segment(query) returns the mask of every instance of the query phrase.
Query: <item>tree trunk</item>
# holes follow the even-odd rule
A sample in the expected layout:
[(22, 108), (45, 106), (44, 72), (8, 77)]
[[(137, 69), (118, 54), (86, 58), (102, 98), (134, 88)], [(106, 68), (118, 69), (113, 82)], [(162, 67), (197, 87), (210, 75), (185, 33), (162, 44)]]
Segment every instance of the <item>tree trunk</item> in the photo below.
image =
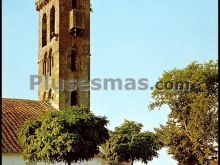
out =
[(196, 160), (192, 160), (189, 164), (190, 165), (196, 165), (197, 163), (197, 161)]
[(188, 165), (196, 165), (196, 163), (194, 162), (190, 162), (190, 164)]
[(68, 165), (71, 165), (71, 163), (72, 162), (68, 161)]
[(131, 165), (135, 164), (134, 163), (134, 160), (132, 158), (131, 163)]

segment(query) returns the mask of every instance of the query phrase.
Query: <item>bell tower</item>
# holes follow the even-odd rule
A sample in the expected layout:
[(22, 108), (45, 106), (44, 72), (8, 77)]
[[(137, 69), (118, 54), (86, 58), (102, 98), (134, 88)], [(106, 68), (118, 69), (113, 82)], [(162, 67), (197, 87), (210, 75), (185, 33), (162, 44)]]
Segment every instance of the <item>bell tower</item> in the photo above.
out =
[(76, 89), (76, 84), (88, 84), (90, 80), (90, 0), (35, 0), (36, 8), (39, 13), (39, 27), (38, 58), (38, 72), (42, 79), (42, 82), (39, 87), (38, 92), (39, 100), (46, 101), (56, 108), (61, 109), (67, 105), (73, 106), (82, 104), (89, 106), (90, 104), (90, 95), (89, 90), (83, 89), (78, 85)]

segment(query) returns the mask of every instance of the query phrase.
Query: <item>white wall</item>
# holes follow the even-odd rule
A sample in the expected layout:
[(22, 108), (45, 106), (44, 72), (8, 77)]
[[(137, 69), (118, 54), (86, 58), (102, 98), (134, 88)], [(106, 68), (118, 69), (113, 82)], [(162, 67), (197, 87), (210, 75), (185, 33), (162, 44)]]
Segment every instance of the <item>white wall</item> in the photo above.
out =
[(25, 165), (25, 163), (23, 159), (22, 154), (12, 153), (2, 153), (2, 165)]
[[(26, 165), (25, 160), (24, 162), (23, 158), (22, 154), (14, 153), (2, 153), (2, 165)], [(105, 165), (105, 164), (107, 165), (107, 163), (102, 162), (102, 160), (97, 158), (95, 159), (94, 159), (88, 162), (84, 162), (78, 163), (76, 164), (78, 165)], [(53, 164), (56, 165), (66, 165), (63, 163), (56, 163), (58, 164)], [(41, 164), (37, 164), (40, 165), (45, 165), (45, 163), (39, 163)], [(33, 165), (36, 165), (34, 162)], [(77, 165), (75, 164), (73, 163), (75, 165)]]

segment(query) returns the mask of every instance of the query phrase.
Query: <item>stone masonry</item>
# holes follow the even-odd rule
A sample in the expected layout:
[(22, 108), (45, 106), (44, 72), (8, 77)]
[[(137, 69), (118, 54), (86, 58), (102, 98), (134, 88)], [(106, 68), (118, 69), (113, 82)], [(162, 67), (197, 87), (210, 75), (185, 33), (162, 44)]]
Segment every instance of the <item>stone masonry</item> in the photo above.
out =
[[(71, 91), (67, 89), (67, 85), (62, 82), (62, 80), (66, 81), (70, 79), (79, 80), (85, 80), (89, 82), (90, 78), (90, 0), (38, 0), (35, 2), (37, 11), (39, 12), (39, 41), (38, 45), (39, 49), (38, 60), (38, 71), (43, 80), (39, 88), (39, 100), (48, 102), (56, 108), (61, 109), (67, 105), (83, 104), (84, 105), (90, 106), (90, 95), (89, 91), (83, 91), (79, 89), (75, 91)], [(52, 87), (52, 83), (54, 83), (53, 87), (63, 87), (64, 84), (64, 90), (57, 90)]]

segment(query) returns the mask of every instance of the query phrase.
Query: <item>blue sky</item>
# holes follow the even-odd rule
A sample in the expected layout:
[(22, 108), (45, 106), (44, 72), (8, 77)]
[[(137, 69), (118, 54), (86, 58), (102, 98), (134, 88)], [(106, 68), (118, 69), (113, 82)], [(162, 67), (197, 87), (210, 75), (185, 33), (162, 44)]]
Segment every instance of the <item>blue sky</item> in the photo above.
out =
[[(170, 70), (175, 67), (182, 68), (189, 64), (193, 61), (204, 62), (210, 59), (217, 59), (217, 54), (218, 50), (217, 41), (217, 0), (156, 0), (138, 0), (134, 1), (126, 0), (92, 0), (93, 12), (91, 16), (91, 78), (148, 78), (150, 86), (154, 84), (165, 70)], [(33, 91), (29, 90), (29, 81), (30, 75), (37, 74), (37, 66), (38, 20), (38, 14), (35, 9), (34, 0), (12, 0), (14, 1), (3, 0), (3, 97), (12, 98), (16, 98), (37, 99), (37, 90)], [(167, 108), (150, 112), (147, 108), (151, 99), (151, 90), (143, 91), (101, 91), (91, 91), (91, 108), (96, 114), (107, 116), (110, 121), (109, 129), (112, 129), (122, 123), (124, 119), (134, 120), (144, 124), (144, 130), (151, 130), (166, 122), (169, 109)], [(172, 165), (177, 165), (173, 159), (162, 150), (159, 157), (151, 162), (150, 165), (157, 165), (161, 164)]]

